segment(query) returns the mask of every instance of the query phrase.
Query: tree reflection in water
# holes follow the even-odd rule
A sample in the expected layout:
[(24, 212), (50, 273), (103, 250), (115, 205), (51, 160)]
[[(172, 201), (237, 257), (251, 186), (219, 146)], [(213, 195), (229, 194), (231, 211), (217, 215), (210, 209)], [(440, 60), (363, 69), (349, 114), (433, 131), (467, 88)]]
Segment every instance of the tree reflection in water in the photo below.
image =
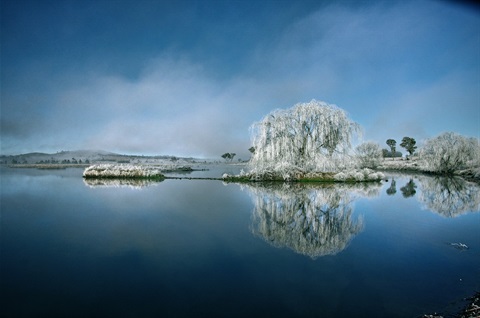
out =
[(89, 187), (94, 188), (104, 187), (125, 188), (137, 189), (141, 189), (145, 187), (160, 184), (158, 183), (162, 181), (146, 179), (131, 179), (111, 178), (113, 179), (105, 178), (88, 178), (84, 179), (84, 183)]
[(455, 217), (470, 211), (473, 212), (478, 212), (480, 209), (480, 187), (474, 183), (468, 182), (461, 178), (457, 177), (425, 177), (427, 176), (419, 178), (422, 190), (418, 198), (421, 203), (428, 209), (446, 217)]
[(276, 247), (287, 247), (298, 253), (309, 256), (313, 259), (326, 255), (334, 255), (345, 249), (353, 237), (363, 229), (363, 221), (361, 217), (356, 218), (352, 216), (352, 203), (356, 196), (378, 196), (381, 184), (364, 183), (356, 185), (319, 185), (292, 183), (294, 184), (275, 183), (273, 184), (252, 184), (244, 185), (249, 191), (255, 205), (252, 218), (252, 232), (263, 238), (269, 243)]
[(410, 179), (405, 186), (401, 187), (400, 189), (404, 198), (408, 198), (414, 196), (416, 193), (416, 187), (417, 187), (413, 180), (414, 179)]
[(396, 189), (396, 182), (394, 178), (392, 178), (390, 187), (386, 190), (387, 195), (393, 195), (397, 192)]

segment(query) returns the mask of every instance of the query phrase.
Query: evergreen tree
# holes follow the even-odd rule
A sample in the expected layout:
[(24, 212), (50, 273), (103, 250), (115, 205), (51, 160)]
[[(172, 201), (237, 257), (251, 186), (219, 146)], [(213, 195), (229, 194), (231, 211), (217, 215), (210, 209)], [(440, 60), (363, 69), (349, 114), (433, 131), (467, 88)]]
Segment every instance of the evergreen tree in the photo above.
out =
[(386, 144), (390, 147), (392, 156), (395, 154), (396, 150), (396, 141), (393, 139), (388, 139), (386, 142)]
[(417, 146), (415, 146), (416, 142), (414, 138), (406, 137), (404, 137), (401, 142), (400, 146), (404, 148), (408, 151), (410, 155), (414, 155), (413, 154), (417, 148)]

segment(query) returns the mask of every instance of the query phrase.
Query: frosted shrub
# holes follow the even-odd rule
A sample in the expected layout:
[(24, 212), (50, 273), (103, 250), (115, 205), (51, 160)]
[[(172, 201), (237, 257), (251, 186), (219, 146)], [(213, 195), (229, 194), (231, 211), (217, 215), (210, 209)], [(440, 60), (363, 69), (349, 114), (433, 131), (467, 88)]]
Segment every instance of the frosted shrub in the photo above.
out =
[(477, 139), (465, 137), (452, 132), (446, 132), (434, 138), (427, 140), (424, 146), (419, 153), (423, 168), (427, 171), (445, 173), (450, 174), (458, 170), (469, 168), (474, 168), (480, 166), (480, 147)]
[(363, 176), (367, 176), (374, 173), (374, 171), (373, 170), (368, 168), (365, 168), (360, 171), (365, 175)]
[(96, 165), (93, 165), (85, 169), (83, 176), (85, 178), (164, 178), (159, 169), (152, 167), (146, 166), (126, 165), (104, 164), (100, 164)]
[(359, 181), (363, 181), (365, 178), (364, 174), (363, 174), (360, 172), (356, 172), (353, 177), (355, 181), (356, 180)]
[(348, 175), (342, 172), (339, 173), (335, 175), (334, 174), (334, 179), (337, 181), (346, 181), (348, 177)]
[(308, 172), (317, 171), (329, 172), (338, 171), (338, 165), (346, 165), (344, 158), (351, 149), (351, 142), (353, 135), (359, 131), (359, 126), (349, 119), (345, 111), (334, 105), (330, 105), (324, 102), (313, 100), (308, 103), (300, 103), (289, 109), (284, 110), (280, 109), (272, 112), (266, 116), (259, 122), (254, 123), (251, 127), (252, 141), (255, 151), (250, 162), (251, 171), (261, 175), (267, 172), (291, 178), (297, 178)]
[(366, 142), (356, 147), (356, 155), (357, 163), (360, 168), (370, 168), (374, 169), (378, 167), (381, 163), (383, 155), (380, 147), (377, 143), (371, 142)]
[(369, 169), (362, 169), (360, 170), (350, 170), (341, 172), (334, 175), (333, 177), (335, 181), (350, 181), (354, 182), (361, 181), (377, 181), (381, 180), (385, 177), (383, 173), (379, 172), (374, 172), (373, 170)]

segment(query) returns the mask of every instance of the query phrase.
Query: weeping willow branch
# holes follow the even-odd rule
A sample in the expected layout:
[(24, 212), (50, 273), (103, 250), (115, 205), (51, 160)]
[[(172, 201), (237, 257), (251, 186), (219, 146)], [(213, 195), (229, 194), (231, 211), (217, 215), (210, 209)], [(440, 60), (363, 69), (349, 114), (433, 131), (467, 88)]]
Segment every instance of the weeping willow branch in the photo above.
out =
[(267, 171), (272, 171), (281, 175), (306, 173), (315, 171), (330, 172), (341, 170), (348, 166), (351, 160), (345, 160), (351, 148), (353, 136), (359, 133), (360, 129), (359, 125), (348, 118), (347, 113), (336, 106), (319, 101), (313, 100), (308, 103), (300, 103), (289, 109), (283, 110), (276, 110), (266, 116), (259, 122), (254, 123), (251, 127), (252, 142), (255, 151), (250, 161), (250, 168), (258, 174), (262, 174)]

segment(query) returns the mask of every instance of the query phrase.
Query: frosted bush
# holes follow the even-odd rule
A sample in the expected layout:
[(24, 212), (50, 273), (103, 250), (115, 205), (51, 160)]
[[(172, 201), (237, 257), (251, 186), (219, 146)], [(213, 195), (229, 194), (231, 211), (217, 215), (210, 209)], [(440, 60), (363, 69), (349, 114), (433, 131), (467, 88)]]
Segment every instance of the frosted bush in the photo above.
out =
[(478, 139), (465, 137), (452, 132), (446, 132), (434, 138), (427, 140), (424, 146), (419, 153), (423, 169), (430, 171), (450, 174), (458, 170), (469, 168), (474, 168), (480, 166), (480, 148)]
[(368, 174), (367, 179), (370, 180), (380, 180), (385, 178), (385, 175), (383, 173), (379, 172), (373, 172), (375, 173)]
[(373, 170), (367, 169), (364, 169), (360, 170), (350, 170), (338, 173), (334, 175), (334, 180), (339, 181), (377, 181), (382, 179), (385, 177), (383, 173), (379, 172), (374, 172)]
[(372, 142), (366, 142), (356, 147), (356, 159), (360, 168), (370, 168), (375, 169), (381, 164), (383, 156), (380, 146), (376, 143)]
[(371, 169), (365, 168), (360, 171), (365, 175), (363, 176), (369, 176), (367, 175), (371, 174), (375, 172)]
[(353, 178), (354, 180), (359, 181), (363, 181), (365, 178), (363, 173), (361, 172), (356, 172), (355, 174), (354, 172)]
[(97, 165), (93, 165), (85, 169), (83, 175), (84, 178), (163, 178), (163, 176), (158, 168), (148, 166), (126, 165), (104, 164), (99, 164)]

